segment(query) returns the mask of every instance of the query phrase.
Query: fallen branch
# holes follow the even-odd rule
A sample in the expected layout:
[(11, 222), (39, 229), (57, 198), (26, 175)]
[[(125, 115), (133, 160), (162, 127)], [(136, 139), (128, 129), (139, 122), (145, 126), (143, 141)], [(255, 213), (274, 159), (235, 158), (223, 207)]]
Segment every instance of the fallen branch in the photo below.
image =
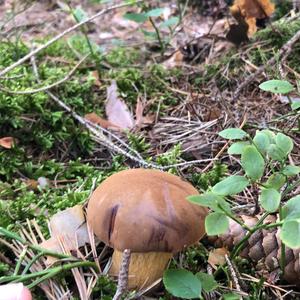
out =
[(113, 298), (113, 300), (120, 300), (123, 294), (127, 289), (128, 283), (128, 276), (129, 266), (130, 262), (131, 252), (129, 249), (125, 249), (123, 253), (121, 266), (120, 269), (118, 279), (118, 283), (117, 290)]
[(233, 100), (236, 101), (242, 90), (251, 82), (259, 76), (266, 68), (271, 66), (274, 65), (283, 54), (285, 58), (291, 53), (294, 45), (300, 38), (300, 30), (279, 50), (278, 56), (274, 56), (263, 65), (259, 67), (256, 71), (247, 77), (237, 88), (233, 96)]
[(9, 90), (0, 86), (0, 90), (7, 93), (21, 95), (33, 94), (35, 93), (42, 92), (46, 91), (63, 83), (72, 77), (72, 76), (78, 68), (89, 55), (90, 54), (87, 54), (81, 59), (80, 60), (68, 74), (62, 79), (49, 85), (36, 89), (31, 90), (17, 91)]
[[(85, 24), (92, 21), (97, 18), (108, 12), (113, 10), (131, 5), (132, 5), (132, 2), (127, 2), (129, 3), (124, 3), (112, 6), (108, 8), (102, 10), (89, 18), (86, 19), (65, 30), (53, 38), (43, 45), (35, 49), (11, 65), (1, 71), (0, 72), (0, 77), (4, 76), (6, 74), (29, 59), (55, 42), (63, 37), (68, 34)], [(133, 3), (138, 3), (143, 2), (143, 0), (138, 0)]]
[[(67, 112), (71, 114), (73, 118), (77, 120), (80, 124), (84, 126), (92, 133), (92, 137), (97, 143), (101, 144), (118, 153), (140, 164), (140, 166), (148, 168), (162, 169), (162, 167), (150, 162), (145, 161), (138, 152), (131, 148), (123, 141), (115, 135), (109, 131), (100, 126), (89, 121), (79, 115), (63, 102), (56, 96), (48, 90), (43, 91), (50, 95), (48, 96)], [(34, 56), (31, 56), (31, 62), (33, 67), (33, 71), (39, 84), (40, 82), (38, 71), (36, 63)], [(128, 151), (123, 150), (122, 148), (114, 144), (111, 140), (111, 138), (107, 137), (104, 133), (108, 134), (109, 136), (114, 138), (124, 146)], [(133, 152), (136, 156), (132, 155)]]

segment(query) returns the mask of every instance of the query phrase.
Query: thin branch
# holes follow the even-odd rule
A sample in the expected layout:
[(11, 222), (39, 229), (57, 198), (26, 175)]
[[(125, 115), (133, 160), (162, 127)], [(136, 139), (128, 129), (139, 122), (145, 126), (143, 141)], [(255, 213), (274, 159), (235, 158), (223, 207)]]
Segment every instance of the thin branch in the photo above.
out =
[[(108, 8), (102, 10), (89, 18), (86, 19), (80, 22), (65, 30), (53, 38), (43, 45), (35, 49), (11, 65), (0, 71), (0, 77), (4, 76), (6, 74), (29, 59), (55, 42), (78, 28), (87, 23), (90, 22), (106, 13), (116, 9), (128, 6), (133, 4), (130, 2), (126, 3), (124, 3), (112, 6)], [(137, 0), (134, 4), (138, 3), (143, 2), (143, 0)]]
[(270, 67), (276, 63), (278, 58), (279, 58), (283, 55), (286, 57), (291, 53), (294, 45), (300, 38), (300, 30), (279, 50), (278, 56), (274, 56), (263, 65), (259, 67), (256, 71), (247, 77), (237, 88), (233, 96), (233, 100), (236, 101), (241, 92), (246, 86), (260, 75), (264, 71), (266, 67)]
[(122, 256), (122, 261), (121, 266), (119, 271), (118, 282), (117, 290), (113, 298), (113, 300), (120, 300), (122, 296), (127, 289), (128, 283), (128, 276), (129, 266), (130, 262), (131, 252), (129, 249), (125, 249)]
[[(142, 166), (148, 168), (162, 169), (162, 167), (150, 162), (145, 161), (141, 156), (136, 154), (137, 152), (132, 149), (126, 144), (126, 148), (131, 152), (135, 153), (138, 157), (134, 156), (113, 143), (109, 138), (105, 136), (103, 132), (105, 132), (109, 135), (115, 137), (114, 135), (100, 126), (92, 123), (79, 115), (63, 102), (56, 96), (48, 90), (44, 90), (49, 96), (53, 100), (67, 112), (71, 114), (80, 124), (84, 126), (89, 130), (92, 135), (92, 138), (97, 142), (120, 154), (121, 154), (130, 159), (138, 163)], [(31, 62), (33, 67), (33, 71), (35, 75), (38, 82), (40, 82), (38, 71), (34, 56), (31, 56)], [(125, 144), (122, 140), (123, 146)], [(117, 140), (120, 142), (120, 139)]]
[(90, 54), (87, 54), (81, 59), (80, 60), (68, 74), (62, 79), (47, 86), (42, 87), (37, 89), (27, 90), (21, 91), (17, 91), (9, 90), (0, 86), (0, 90), (7, 93), (14, 94), (22, 95), (38, 93), (38, 92), (42, 92), (46, 91), (63, 83), (71, 78), (71, 77), (75, 72), (78, 68), (83, 62)]

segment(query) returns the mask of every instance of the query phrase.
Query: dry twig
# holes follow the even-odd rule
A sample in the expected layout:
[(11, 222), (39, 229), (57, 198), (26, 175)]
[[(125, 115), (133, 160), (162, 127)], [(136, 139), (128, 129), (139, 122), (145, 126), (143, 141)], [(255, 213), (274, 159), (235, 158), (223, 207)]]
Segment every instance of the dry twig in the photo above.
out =
[[(4, 76), (6, 74), (32, 57), (58, 40), (85, 24), (92, 21), (97, 18), (113, 10), (131, 5), (131, 2), (127, 2), (129, 3), (124, 3), (112, 6), (102, 10), (94, 15), (84, 20), (65, 30), (53, 38), (43, 45), (35, 49), (17, 61), (1, 71), (0, 72), (0, 77)], [(135, 3), (143, 2), (143, 0), (137, 0)]]
[(122, 261), (119, 273), (118, 279), (118, 283), (117, 290), (113, 298), (113, 300), (117, 300), (121, 299), (121, 297), (126, 290), (128, 285), (128, 276), (129, 266), (130, 262), (131, 252), (129, 249), (125, 249), (123, 253)]
[(242, 90), (251, 82), (256, 78), (264, 71), (266, 67), (269, 67), (275, 64), (278, 58), (284, 55), (285, 58), (291, 53), (294, 45), (300, 38), (300, 30), (279, 50), (278, 56), (274, 56), (267, 62), (263, 65), (259, 67), (256, 71), (247, 77), (237, 88), (233, 96), (233, 100), (236, 101)]

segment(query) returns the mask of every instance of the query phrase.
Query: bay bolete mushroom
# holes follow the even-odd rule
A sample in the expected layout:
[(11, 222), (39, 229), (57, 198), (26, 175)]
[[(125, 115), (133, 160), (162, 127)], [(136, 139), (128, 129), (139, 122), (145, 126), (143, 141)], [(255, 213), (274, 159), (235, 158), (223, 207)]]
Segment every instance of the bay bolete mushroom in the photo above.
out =
[(148, 286), (161, 277), (170, 259), (174, 254), (195, 243), (205, 234), (204, 220), (208, 210), (204, 207), (193, 204), (186, 200), (186, 196), (198, 194), (197, 190), (189, 183), (176, 176), (162, 171), (145, 169), (131, 169), (114, 174), (101, 183), (92, 195), (89, 201), (87, 211), (87, 221), (99, 239), (114, 249), (111, 267), (109, 273), (114, 276), (118, 276), (122, 258), (122, 252), (126, 249), (131, 249), (131, 257), (129, 269), (129, 288), (138, 290)]

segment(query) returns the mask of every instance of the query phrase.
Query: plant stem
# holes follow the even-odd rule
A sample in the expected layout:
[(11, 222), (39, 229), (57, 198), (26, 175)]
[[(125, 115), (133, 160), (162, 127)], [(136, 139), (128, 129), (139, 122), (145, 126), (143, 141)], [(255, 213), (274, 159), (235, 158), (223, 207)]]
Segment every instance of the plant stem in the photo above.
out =
[(78, 260), (77, 258), (64, 254), (59, 253), (48, 250), (33, 244), (28, 243), (28, 242), (15, 233), (8, 230), (2, 227), (0, 227), (0, 235), (2, 235), (6, 237), (7, 238), (16, 240), (34, 250), (41, 252), (46, 256), (46, 255), (58, 258), (67, 258), (71, 260)]
[(165, 47), (160, 35), (159, 31), (155, 23), (152, 18), (153, 17), (149, 17), (149, 20), (153, 27), (156, 33), (158, 41), (160, 45), (161, 49), (161, 53), (163, 56), (164, 52), (164, 49)]
[[(266, 218), (269, 214), (270, 213), (265, 213), (258, 221), (256, 225), (242, 238), (240, 242), (236, 245), (231, 253), (231, 259), (234, 259), (239, 253), (243, 248), (245, 245), (245, 243), (251, 236), (256, 230), (260, 229), (260, 226), (262, 223)], [(265, 225), (272, 225), (270, 224), (262, 224)]]
[(62, 272), (70, 270), (73, 268), (82, 267), (91, 267), (98, 271), (99, 271), (97, 266), (96, 263), (87, 261), (83, 261), (81, 262), (77, 262), (64, 265), (54, 268), (51, 271), (40, 278), (37, 279), (27, 286), (30, 289), (34, 287), (42, 282), (51, 278)]
[(218, 203), (218, 206), (226, 215), (227, 216), (233, 220), (241, 226), (241, 227), (250, 232), (252, 231), (252, 228), (251, 228), (245, 224), (240, 220), (232, 214), (226, 210), (221, 206)]
[(87, 261), (79, 261), (81, 262), (76, 262), (67, 264), (52, 268), (33, 273), (25, 275), (16, 275), (6, 276), (0, 277), (0, 284), (4, 283), (13, 282), (15, 283), (20, 282), (24, 282), (31, 279), (41, 276), (43, 276), (42, 278), (47, 275), (47, 278), (50, 278), (61, 272), (72, 269), (72, 268), (81, 267), (91, 267), (98, 271), (98, 269), (96, 263)]
[[(90, 52), (91, 56), (94, 58), (97, 70), (99, 77), (101, 76), (100, 72), (101, 68), (100, 60), (98, 54), (97, 56), (92, 46), (91, 42), (89, 38), (85, 27), (83, 25), (80, 29), (85, 38), (86, 42)], [(68, 4), (67, 4), (69, 8), (72, 15), (78, 24), (79, 23), (81, 22), (78, 18), (74, 12), (73, 8), (71, 6), (69, 2)]]
[[(280, 264), (281, 272), (282, 270), (282, 275), (284, 275), (284, 271), (286, 263), (285, 252), (285, 244), (283, 243), (281, 243), (281, 249)], [(282, 206), (280, 206), (279, 209), (279, 217), (281, 222), (283, 222), (282, 219), (283, 219), (283, 215)]]
[(13, 275), (17, 275), (19, 271), (23, 261), (27, 252), (27, 247), (25, 246), (19, 257), (18, 261), (15, 268)]

